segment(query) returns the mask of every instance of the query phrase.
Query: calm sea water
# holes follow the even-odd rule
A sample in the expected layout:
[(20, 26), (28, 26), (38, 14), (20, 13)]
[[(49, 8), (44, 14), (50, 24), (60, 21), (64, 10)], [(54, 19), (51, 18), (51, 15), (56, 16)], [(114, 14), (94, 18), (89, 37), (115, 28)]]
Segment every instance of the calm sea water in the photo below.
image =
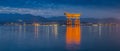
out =
[[(120, 51), (120, 26), (91, 26), (81, 26), (80, 32), (77, 32), (80, 34), (75, 34), (79, 36), (75, 36), (74, 34), (76, 33), (72, 33), (72, 35), (68, 34), (69, 33), (71, 32), (69, 32), (67, 33), (68, 30), (67, 31), (66, 26), (58, 26), (54, 25), (56, 26), (0, 26), (0, 51)], [(72, 29), (71, 33), (72, 31), (73, 31)]]

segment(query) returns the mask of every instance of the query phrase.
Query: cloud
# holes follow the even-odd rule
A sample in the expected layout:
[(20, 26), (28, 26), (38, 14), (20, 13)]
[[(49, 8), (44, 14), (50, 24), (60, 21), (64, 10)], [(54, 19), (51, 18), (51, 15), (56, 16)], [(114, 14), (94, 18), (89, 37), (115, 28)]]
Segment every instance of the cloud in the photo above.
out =
[(51, 17), (52, 16), (64, 16), (63, 12), (64, 13), (65, 12), (76, 13), (80, 13), (83, 15), (80, 17), (88, 17), (92, 18), (90, 17), (98, 18), (113, 17), (114, 17), (118, 18), (120, 15), (120, 3), (119, 3), (120, 1), (118, 0), (0, 0), (0, 13), (12, 13), (25, 14), (29, 14), (37, 16)]
[[(25, 14), (29, 14), (39, 16), (39, 15), (42, 16), (47, 16), (58, 15), (60, 15), (55, 12), (56, 10), (48, 8), (49, 9), (38, 9), (26, 8), (17, 8), (5, 7), (0, 7), (0, 13), (14, 13)], [(60, 11), (59, 10), (59, 12), (60, 12)]]
[[(51, 3), (55, 5), (63, 4), (64, 5), (71, 5), (84, 6), (92, 6), (90, 5), (98, 6), (111, 7), (120, 7), (119, 4), (120, 6), (120, 0), (0, 0), (0, 6), (5, 6), (18, 7), (41, 7), (46, 5), (44, 4), (51, 4)], [(6, 3), (7, 3), (7, 4), (6, 5)]]
[(119, 9), (111, 8), (104, 8), (90, 7), (86, 7), (78, 6), (80, 7), (76, 6), (64, 5), (60, 5), (59, 7), (51, 8), (52, 7), (48, 8), (22, 8), (8, 7), (0, 7), (0, 13), (12, 13), (25, 14), (29, 14), (37, 16), (51, 17), (54, 16), (64, 16), (63, 12), (64, 14), (64, 12), (77, 13), (81, 13), (82, 15), (82, 17), (91, 17), (98, 18), (113, 17), (119, 17), (120, 16), (120, 12)]

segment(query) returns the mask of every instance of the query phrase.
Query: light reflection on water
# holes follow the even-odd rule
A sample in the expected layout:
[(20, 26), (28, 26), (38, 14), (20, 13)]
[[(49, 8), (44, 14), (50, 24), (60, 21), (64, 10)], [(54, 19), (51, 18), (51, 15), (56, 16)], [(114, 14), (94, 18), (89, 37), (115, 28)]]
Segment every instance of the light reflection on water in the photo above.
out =
[(75, 23), (73, 27), (72, 23), (72, 20), (67, 20), (67, 24), (66, 33), (66, 44), (68, 45), (66, 45), (68, 49), (72, 50), (76, 50), (80, 48), (79, 46), (80, 46), (81, 37), (81, 33), (80, 20), (75, 20)]
[(120, 44), (120, 33), (119, 35), (120, 31), (120, 27), (119, 25), (111, 26), (81, 26), (81, 29), (78, 23), (75, 24), (78, 24), (74, 26), (74, 27), (70, 25), (64, 26), (53, 25), (47, 26), (41, 26), (43, 25), (37, 26), (21, 26), (23, 25), (15, 26), (0, 26), (0, 51), (49, 51), (47, 50), (52, 51), (78, 51), (76, 50), (81, 51), (102, 51), (119, 50)]
[(34, 28), (34, 33), (35, 31), (34, 35), (35, 33), (35, 38), (38, 38), (39, 34), (38, 36), (39, 32), (39, 28), (38, 27), (40, 26), (35, 25)]

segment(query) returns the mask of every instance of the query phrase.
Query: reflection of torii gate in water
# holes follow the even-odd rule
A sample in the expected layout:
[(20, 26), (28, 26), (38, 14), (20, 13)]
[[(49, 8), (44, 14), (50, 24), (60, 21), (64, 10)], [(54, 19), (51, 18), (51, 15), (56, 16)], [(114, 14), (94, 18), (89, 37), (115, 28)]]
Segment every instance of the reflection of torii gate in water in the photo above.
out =
[[(67, 48), (75, 50), (78, 46), (79, 49), (79, 45), (81, 40), (81, 32), (80, 23), (80, 19), (79, 21), (80, 14), (75, 14), (65, 13), (66, 17), (67, 17), (67, 21), (66, 34), (66, 42), (67, 46), (66, 44)], [(72, 24), (73, 21), (74, 24)], [(76, 19), (74, 20), (71, 19)], [(73, 25), (74, 25), (74, 26), (73, 27)]]

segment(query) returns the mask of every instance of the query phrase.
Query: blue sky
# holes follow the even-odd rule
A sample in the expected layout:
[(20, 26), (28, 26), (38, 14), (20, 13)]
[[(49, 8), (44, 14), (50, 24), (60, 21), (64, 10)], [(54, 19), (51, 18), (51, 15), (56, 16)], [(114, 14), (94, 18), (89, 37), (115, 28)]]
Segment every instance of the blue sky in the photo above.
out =
[(82, 15), (82, 17), (88, 17), (93, 18), (91, 17), (98, 18), (103, 18), (112, 17), (119, 18), (120, 16), (120, 0), (0, 0), (0, 13), (13, 13), (26, 14), (30, 14), (34, 15), (47, 17), (56, 16), (63, 16), (63, 13), (66, 12), (77, 13), (81, 13)]

